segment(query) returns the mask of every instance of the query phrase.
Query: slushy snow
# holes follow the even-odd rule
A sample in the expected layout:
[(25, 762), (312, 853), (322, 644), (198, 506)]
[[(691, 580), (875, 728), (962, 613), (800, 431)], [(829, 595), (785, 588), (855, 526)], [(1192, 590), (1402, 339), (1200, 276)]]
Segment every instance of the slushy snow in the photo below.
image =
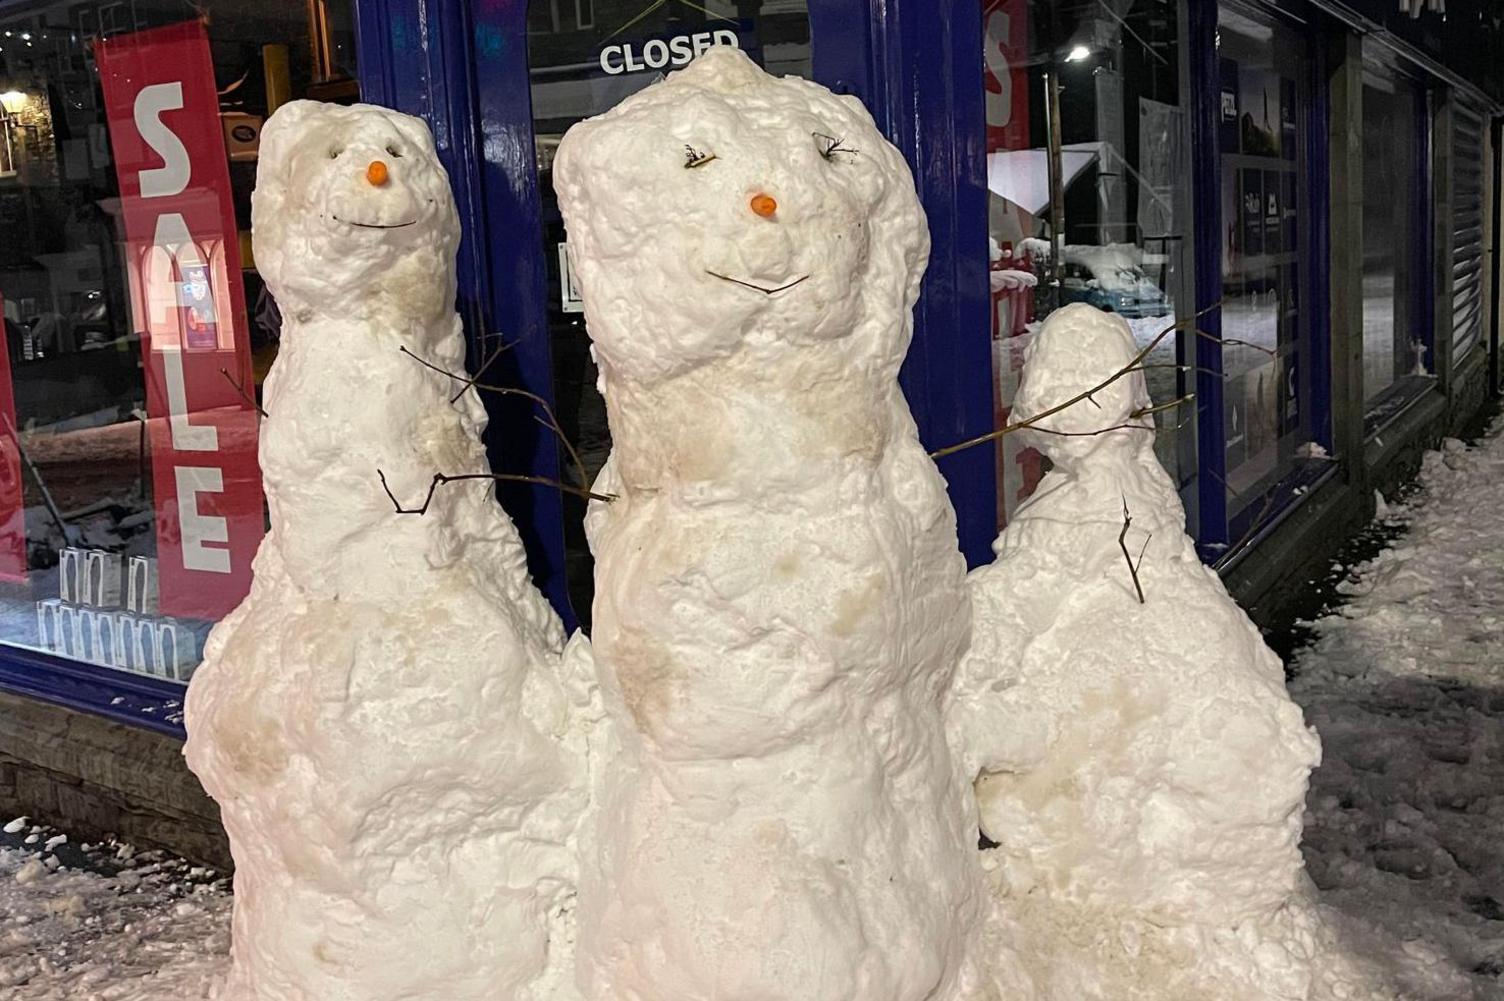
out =
[(234, 962), (225, 1001), (379, 1001), (431, 997), (451, 1001), (569, 997), (576, 831), (586, 805), (585, 722), (593, 688), (588, 675), (565, 666), (561, 624), (528, 580), (522, 544), (486, 480), (440, 486), (424, 515), (398, 514), (379, 477), (405, 507), (422, 505), (434, 475), (486, 472), (481, 402), (417, 359), (453, 373), (463, 370), (464, 345), (455, 299), (454, 257), (460, 234), (452, 197), (427, 128), (420, 120), (373, 107), (294, 102), (279, 109), (263, 130), (253, 217), (256, 259), (285, 317), (279, 356), (268, 378), (259, 452), (272, 519), (246, 600), (214, 629), (186, 698), (187, 760), (221, 808), (235, 858)]
[[(126, 846), (109, 843), (83, 846), (64, 861), (37, 848), (0, 847), (0, 997), (9, 1001), (198, 1001), (211, 998), (229, 963), (231, 897), (213, 874), (157, 852), (135, 854)], [(13, 835), (26, 830), (25, 822), (4, 829)], [(39, 840), (48, 833), (38, 826), (27, 836)]]
[(554, 172), (607, 406), (615, 450), (597, 488), (619, 496), (593, 508), (588, 524), (597, 572), (593, 643), (624, 739), (596, 820), (600, 851), (582, 862), (580, 970), (589, 997), (619, 1001), (917, 1001), (966, 997), (966, 957), (978, 929), (980, 870), (968, 786), (947, 746), (941, 709), (969, 630), (963, 563), (943, 482), (921, 446), (897, 381), (929, 245), (910, 170), (858, 101), (797, 78), (772, 79), (735, 48), (716, 48), (676, 74), (565, 134)]
[(1340, 588), (1347, 600), (1313, 624), (1314, 641), (1293, 660), (1291, 690), (1321, 734), (1328, 756), (1313, 776), (1303, 845), (1308, 868), (1325, 901), (1366, 934), (1388, 936), (1397, 942), (1387, 955), (1395, 978), (1419, 998), (1504, 998), (1504, 652), (1504, 424), (1497, 424), (1476, 449), (1453, 440), (1425, 457), (1418, 492), (1387, 514), (1389, 527), (1403, 533), (1377, 556), (1352, 570)]

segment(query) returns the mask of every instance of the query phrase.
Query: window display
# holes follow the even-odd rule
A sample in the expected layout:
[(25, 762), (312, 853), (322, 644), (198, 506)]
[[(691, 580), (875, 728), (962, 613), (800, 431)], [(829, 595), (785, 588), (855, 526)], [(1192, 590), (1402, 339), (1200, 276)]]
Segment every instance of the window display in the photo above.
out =
[(1295, 27), (1238, 6), (1224, 5), (1220, 13), (1218, 59), (1220, 71), (1220, 147), (1222, 210), (1222, 347), (1224, 434), (1227, 502), (1230, 517), (1254, 507), (1297, 462), (1303, 444), (1311, 441), (1310, 318), (1301, 311), (1306, 289), (1309, 232), (1301, 217), (1308, 202), (1306, 157), (1306, 43)]
[(260, 123), (291, 96), (355, 99), (350, 4), (318, 0), (311, 4), (199, 4), (200, 19), (185, 21), (182, 7), (153, 3), (99, 8), (45, 3), (0, 21), (7, 41), (0, 51), (0, 266), (4, 348), (0, 366), (0, 640), (103, 666), (183, 682), (192, 674), (209, 627), (243, 597), (266, 519), (256, 458), (259, 379), (276, 350), (279, 314), (255, 273), (247, 230)]
[[(1077, 301), (1125, 318), (1142, 347), (1186, 314), (1190, 299), (1185, 272), (1189, 227), (1185, 118), (1181, 103), (1178, 11), (1172, 2), (1141, 0), (1113, 5), (1046, 0), (987, 0), (983, 3), (991, 287), (993, 297), (994, 401), (997, 427), (1006, 424), (1029, 339), (1052, 310)], [(998, 521), (1002, 525), (1034, 487), (1045, 467), (1041, 455), (1009, 434), (998, 441)], [(1186, 428), (1193, 408), (1171, 406), (1156, 415), (1159, 456), (1183, 486), (1194, 472), (1194, 435)], [(1177, 336), (1165, 337), (1145, 362), (1153, 403), (1166, 405), (1189, 392), (1194, 379), (1181, 366)]]
[(1429, 375), (1428, 353), (1431, 327), (1426, 292), (1427, 259), (1426, 202), (1419, 188), (1424, 184), (1422, 129), (1426, 120), (1422, 91), (1405, 77), (1380, 66), (1367, 65), (1363, 74), (1363, 373), (1364, 403), (1373, 408), (1395, 384), (1409, 377)]

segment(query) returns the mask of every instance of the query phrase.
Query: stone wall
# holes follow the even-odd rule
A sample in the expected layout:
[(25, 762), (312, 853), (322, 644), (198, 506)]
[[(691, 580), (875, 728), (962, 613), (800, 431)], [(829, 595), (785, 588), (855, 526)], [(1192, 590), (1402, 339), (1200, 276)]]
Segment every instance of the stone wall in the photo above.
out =
[(97, 841), (113, 835), (140, 848), (164, 848), (197, 862), (228, 872), (231, 862), (217, 807), (204, 793), (182, 758), (182, 744), (174, 738), (0, 691), (0, 815), (6, 820), (25, 813), (35, 822), (55, 826), (81, 841)]

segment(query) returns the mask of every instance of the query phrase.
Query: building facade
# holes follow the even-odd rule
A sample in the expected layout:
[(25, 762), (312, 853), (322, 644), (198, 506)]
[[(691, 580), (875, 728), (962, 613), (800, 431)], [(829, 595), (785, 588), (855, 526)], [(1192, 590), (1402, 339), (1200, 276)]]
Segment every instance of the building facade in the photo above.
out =
[[(913, 166), (934, 243), (902, 382), (926, 446), (940, 453), (968, 562), (987, 563), (995, 535), (1042, 475), (1044, 459), (1007, 436), (974, 442), (1006, 424), (1029, 336), (1054, 308), (1080, 301), (1125, 317), (1144, 351), (1160, 457), (1177, 481), (1201, 555), (1264, 624), (1288, 615), (1290, 596), (1415, 468), (1422, 450), (1478, 420), (1500, 388), (1498, 321), (1499, 114), (1504, 96), (1504, 16), (1483, 0), (1398, 11), (1390, 0), (421, 0), (206, 0), (190, 22), (177, 2), (0, 1), (0, 626), (0, 808), (224, 860), (215, 812), (179, 759), (182, 696), (210, 629), (243, 596), (266, 520), (255, 456), (259, 384), (276, 353), (281, 316), (257, 276), (248, 230), (260, 124), (285, 100), (370, 101), (420, 115), (432, 125), (464, 221), (459, 298), (474, 369), (547, 400), (559, 428), (544, 427), (529, 399), (490, 395), (492, 469), (568, 483), (594, 476), (611, 445), (550, 175), (562, 132), (716, 45), (737, 45), (772, 72), (804, 76), (860, 98)], [(497, 491), (527, 541), (532, 574), (568, 624), (588, 628), (592, 571), (578, 500), (551, 487), (506, 483)], [(558, 431), (573, 444), (580, 462), (563, 461)]]

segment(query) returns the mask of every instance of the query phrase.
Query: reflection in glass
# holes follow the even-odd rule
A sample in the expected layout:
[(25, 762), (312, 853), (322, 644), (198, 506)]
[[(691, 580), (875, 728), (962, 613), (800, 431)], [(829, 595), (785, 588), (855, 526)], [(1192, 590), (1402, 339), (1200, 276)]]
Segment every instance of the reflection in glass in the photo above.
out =
[(1304, 41), (1295, 27), (1225, 4), (1220, 12), (1219, 41), (1222, 201), (1222, 311), (1226, 491), (1230, 516), (1261, 505), (1271, 489), (1310, 451), (1309, 335), (1300, 308), (1307, 271), (1302, 267), (1307, 255), (1300, 219), (1306, 200)]
[[(230, 266), (247, 235), (260, 125), (278, 100), (312, 96), (354, 98), (351, 2), (342, 0), (276, 6), (207, 0), (191, 9), (167, 4), (97, 5), (39, 2), (0, 16), (5, 35), (33, 41), (0, 49), (0, 316), (0, 641), (179, 682), (192, 675), (212, 619), (180, 609), (160, 588), (163, 553), (182, 546), (183, 518), (210, 518), (204, 559), (212, 563), (226, 551), (212, 540), (220, 499), (239, 488), (258, 490), (254, 418), (230, 423), (248, 432), (218, 435), (219, 452), (241, 456), (246, 482), (214, 482), (190, 461), (172, 464), (179, 495), (202, 487), (197, 513), (162, 497), (153, 440), (170, 422), (148, 416), (148, 373), (185, 374), (187, 411), (175, 427), (179, 444), (226, 426), (224, 414), (252, 410), (260, 377), (275, 354), (279, 321), (246, 256), (238, 273)], [(230, 218), (215, 227), (192, 223), (187, 238), (167, 237), (168, 254), (129, 234), (121, 180), (123, 155), (114, 147), (95, 43), (127, 46), (146, 32), (188, 21), (198, 13), (207, 20), (213, 73), (201, 111), (211, 130), (207, 148), (227, 161)], [(218, 357), (239, 358), (248, 333), (257, 375), (235, 389), (220, 375)], [(219, 206), (221, 194), (192, 174), (182, 198)], [(252, 505), (249, 516), (258, 530), (265, 519)], [(326, 58), (315, 73), (315, 52)]]
[[(983, 4), (995, 416), (998, 427), (1006, 423), (1030, 334), (1058, 306), (1079, 301), (1125, 317), (1140, 345), (1147, 345), (1186, 312), (1184, 255), (1188, 252), (1185, 121), (1181, 103), (1177, 12), (1174, 6), (1151, 0), (1111, 4), (1033, 0), (984, 0)], [(1000, 527), (1043, 475), (1043, 458), (1006, 435), (998, 444), (998, 519)], [(1194, 470), (1192, 408), (1183, 406), (1157, 414), (1156, 446), (1162, 462), (1184, 484)], [(1192, 381), (1180, 366), (1180, 338), (1173, 334), (1163, 339), (1146, 360), (1150, 394), (1156, 404), (1170, 403), (1187, 392)]]
[(1365, 69), (1363, 93), (1363, 381), (1365, 402), (1371, 405), (1404, 376), (1426, 374), (1424, 312), (1417, 303), (1424, 260), (1419, 251), (1423, 238), (1417, 191), (1419, 164), (1420, 91), (1391, 71), (1370, 67)]

